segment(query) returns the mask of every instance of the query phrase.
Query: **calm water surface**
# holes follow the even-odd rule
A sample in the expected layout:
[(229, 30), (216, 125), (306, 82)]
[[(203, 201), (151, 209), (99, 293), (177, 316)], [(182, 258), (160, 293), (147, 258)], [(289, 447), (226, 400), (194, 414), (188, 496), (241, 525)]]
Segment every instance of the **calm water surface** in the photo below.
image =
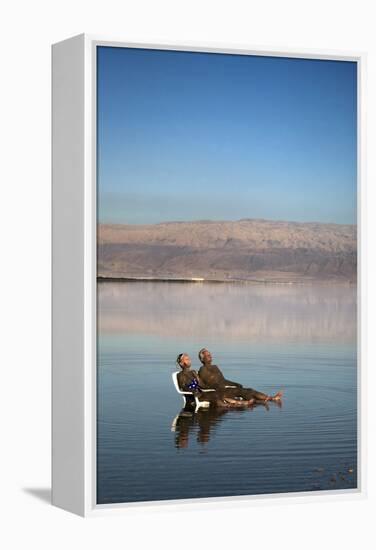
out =
[[(132, 283), (98, 283), (98, 458), (97, 501), (103, 503), (338, 489), (356, 488), (357, 461), (356, 288), (344, 285), (290, 286), (194, 283)], [(187, 352), (193, 357), (193, 368), (198, 368), (197, 351), (204, 346), (211, 350), (214, 363), (218, 364), (228, 378), (268, 393), (284, 389), (283, 404), (244, 410), (203, 410), (197, 413), (184, 413), (182, 398), (175, 392), (171, 377), (178, 352)]]

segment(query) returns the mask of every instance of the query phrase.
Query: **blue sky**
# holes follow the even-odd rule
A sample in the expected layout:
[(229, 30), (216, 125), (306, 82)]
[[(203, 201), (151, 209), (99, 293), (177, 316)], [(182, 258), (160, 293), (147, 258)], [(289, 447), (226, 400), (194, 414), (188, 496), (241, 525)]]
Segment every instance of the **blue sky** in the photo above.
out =
[(101, 223), (157, 223), (162, 221), (211, 219), (230, 220), (246, 218), (343, 223), (356, 224), (356, 64), (352, 62), (166, 51), (157, 50), (98, 47), (98, 216)]

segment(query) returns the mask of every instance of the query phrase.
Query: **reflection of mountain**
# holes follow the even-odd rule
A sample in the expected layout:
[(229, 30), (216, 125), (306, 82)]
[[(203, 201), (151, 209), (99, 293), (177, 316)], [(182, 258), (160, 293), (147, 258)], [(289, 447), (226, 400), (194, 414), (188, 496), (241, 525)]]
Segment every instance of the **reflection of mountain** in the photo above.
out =
[(202, 277), (212, 279), (226, 279), (231, 278), (291, 281), (323, 279), (346, 280), (354, 281), (356, 277), (356, 226), (331, 224), (286, 222), (259, 220), (241, 220), (233, 222), (206, 221), (198, 222), (172, 222), (153, 225), (100, 225), (98, 229), (98, 275), (104, 277), (152, 277), (157, 278), (186, 277)]
[(243, 340), (254, 342), (281, 342), (285, 341), (354, 343), (356, 334), (356, 287), (348, 285), (306, 285), (302, 286), (198, 283), (119, 282), (121, 283), (98, 283), (98, 326), (101, 333), (133, 333), (157, 335), (165, 337), (198, 337), (203, 334), (232, 341)]

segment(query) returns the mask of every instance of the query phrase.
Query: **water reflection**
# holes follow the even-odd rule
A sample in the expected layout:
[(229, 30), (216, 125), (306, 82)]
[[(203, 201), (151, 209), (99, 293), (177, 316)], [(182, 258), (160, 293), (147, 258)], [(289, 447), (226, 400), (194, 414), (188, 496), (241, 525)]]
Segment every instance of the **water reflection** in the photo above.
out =
[[(224, 415), (230, 413), (229, 409), (213, 408), (215, 407), (195, 412), (185, 408), (180, 411), (173, 421), (171, 430), (175, 433), (175, 447), (180, 449), (188, 447), (190, 433), (192, 432), (196, 434), (196, 441), (201, 444), (204, 445), (209, 442), (212, 430), (215, 431), (217, 424), (223, 420)], [(234, 413), (244, 412), (245, 411), (233, 410), (230, 412)]]
[(185, 284), (169, 283), (99, 283), (98, 288), (98, 327), (101, 334), (146, 334), (164, 337), (184, 336), (192, 339), (204, 333), (208, 338), (223, 339), (230, 341), (274, 342), (295, 341), (310, 343), (321, 342), (354, 343), (356, 335), (356, 287), (346, 285), (268, 285), (189, 283)]
[(171, 431), (175, 433), (175, 447), (179, 449), (183, 449), (188, 447), (191, 433), (196, 435), (195, 439), (198, 444), (206, 445), (215, 434), (219, 423), (223, 421), (225, 415), (229, 414), (231, 415), (252, 414), (254, 407), (259, 407), (269, 411), (271, 406), (275, 406), (282, 409), (282, 401), (269, 404), (259, 404), (242, 409), (235, 408), (230, 409), (215, 407), (211, 407), (204, 409), (200, 409), (196, 412), (188, 406), (182, 409), (174, 418), (171, 427)]
[[(356, 350), (356, 288), (349, 286), (289, 286), (220, 284), (120, 283), (100, 283), (98, 287), (98, 348), (97, 503), (138, 501), (353, 488), (357, 486), (357, 373)], [(209, 347), (226, 377), (267, 393), (284, 389), (283, 409), (271, 404), (269, 412), (261, 406), (239, 410), (212, 408), (191, 413), (180, 411), (173, 423), (174, 434), (170, 432), (171, 421), (182, 401), (171, 381), (175, 358), (180, 351), (196, 352), (203, 346)], [(198, 367), (196, 353), (193, 367)]]

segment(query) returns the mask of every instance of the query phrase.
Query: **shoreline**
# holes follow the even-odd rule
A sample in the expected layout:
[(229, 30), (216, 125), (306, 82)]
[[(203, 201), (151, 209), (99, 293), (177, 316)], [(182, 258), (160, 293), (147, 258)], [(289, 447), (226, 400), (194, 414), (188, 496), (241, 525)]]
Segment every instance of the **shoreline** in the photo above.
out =
[(218, 279), (195, 277), (190, 278), (188, 277), (143, 277), (118, 277), (96, 276), (97, 283), (120, 283), (156, 282), (165, 283), (177, 283), (182, 284), (193, 283), (198, 284), (209, 283), (224, 284), (228, 283), (253, 284), (258, 285), (262, 284), (273, 285), (286, 285), (290, 286), (295, 285), (317, 285), (315, 284), (356, 286), (358, 281), (325, 279), (317, 280), (309, 280), (305, 279), (297, 280), (286, 280), (254, 279)]

